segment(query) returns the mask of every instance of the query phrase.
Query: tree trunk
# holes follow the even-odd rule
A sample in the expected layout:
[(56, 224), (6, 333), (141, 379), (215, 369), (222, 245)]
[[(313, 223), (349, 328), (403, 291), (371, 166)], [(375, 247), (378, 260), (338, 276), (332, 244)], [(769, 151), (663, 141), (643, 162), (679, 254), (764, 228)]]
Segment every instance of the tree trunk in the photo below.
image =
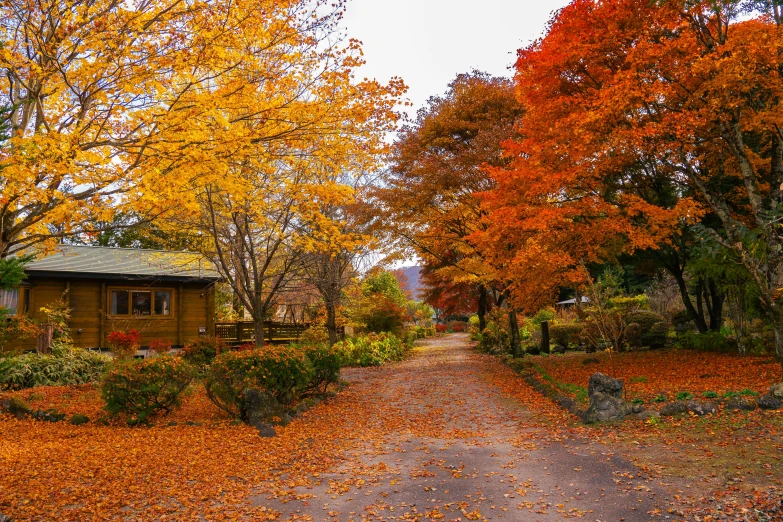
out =
[(253, 323), (254, 328), (255, 346), (257, 347), (263, 347), (265, 342), (265, 327), (264, 315), (262, 314), (259, 316), (253, 316)]
[(681, 271), (670, 270), (678, 285), (683, 303), (685, 306), (686, 310), (691, 318), (695, 322), (696, 326), (700, 333), (705, 333), (708, 329), (706, 322), (702, 314), (701, 316), (694, 307), (687, 290), (687, 286)]
[(512, 355), (514, 358), (521, 357), (521, 345), (519, 333), (519, 327), (516, 313), (514, 310), (510, 309), (508, 313), (510, 336), (510, 344)]
[(325, 305), (327, 312), (326, 322), (326, 326), (328, 333), (330, 346), (331, 346), (338, 342), (338, 335), (336, 321), (336, 311), (334, 303), (327, 302)]
[(710, 278), (707, 287), (709, 290), (711, 304), (710, 308), (710, 322), (709, 329), (715, 331), (720, 331), (723, 323), (723, 306), (725, 299), (725, 295), (718, 289), (718, 285), (714, 279)]
[(547, 354), (551, 353), (550, 344), (549, 325), (549, 321), (541, 321), (541, 345), (540, 347), (541, 353), (545, 353)]
[(478, 311), (477, 313), (479, 321), (479, 331), (482, 332), (486, 329), (486, 321), (488, 293), (486, 287), (483, 285), (479, 285)]

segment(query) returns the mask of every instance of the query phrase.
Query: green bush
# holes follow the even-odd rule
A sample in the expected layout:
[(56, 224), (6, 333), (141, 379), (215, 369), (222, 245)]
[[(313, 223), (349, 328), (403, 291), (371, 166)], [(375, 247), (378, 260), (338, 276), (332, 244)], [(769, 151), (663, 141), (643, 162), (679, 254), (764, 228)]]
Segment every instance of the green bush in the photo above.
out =
[(325, 394), (329, 385), (339, 382), (341, 365), (340, 354), (337, 349), (326, 344), (309, 344), (300, 346), (312, 367), (312, 373), (309, 381), (307, 385), (307, 390), (321, 395)]
[(546, 321), (550, 321), (556, 317), (556, 312), (553, 307), (549, 307), (540, 310), (534, 315), (530, 318), (532, 322), (535, 326), (540, 326), (541, 322)]
[(8, 389), (15, 390), (40, 386), (58, 386), (84, 384), (98, 382), (104, 372), (112, 362), (112, 358), (107, 355), (67, 345), (54, 344), (51, 354), (26, 353), (21, 355), (0, 359), (0, 389)]
[(261, 348), (231, 352), (225, 352), (218, 355), (208, 369), (205, 380), (205, 386), (208, 397), (217, 406), (232, 415), (245, 420), (244, 394), (247, 389), (260, 389), (273, 396), (282, 404), (288, 404), (294, 401), (299, 393), (307, 387), (313, 376), (313, 365), (307, 357), (304, 349), (294, 346), (282, 346), (268, 345)]
[(418, 332), (416, 328), (412, 328), (407, 331), (405, 337), (405, 343), (408, 347), (412, 347), (416, 341), (420, 338)]
[(642, 344), (654, 349), (664, 348), (666, 346), (668, 339), (668, 332), (669, 330), (667, 324), (663, 322), (658, 322), (660, 323), (653, 324), (649, 331), (643, 334), (641, 338)]
[(579, 323), (572, 323), (568, 324), (561, 324), (550, 326), (549, 330), (551, 339), (557, 344), (567, 348), (571, 345), (577, 344), (583, 329), (583, 325)]
[(498, 354), (507, 353), (510, 348), (509, 332), (494, 322), (490, 322), (481, 334), (481, 338), (477, 347), (481, 350), (491, 354)]
[(379, 334), (370, 334), (366, 336), (347, 339), (335, 345), (341, 354), (342, 363), (347, 366), (374, 366), (381, 365), (387, 362), (401, 360), (407, 351), (405, 344), (391, 333), (381, 333)]
[(327, 328), (323, 325), (313, 325), (304, 331), (299, 337), (297, 342), (298, 344), (309, 345), (325, 344), (329, 343), (329, 334)]
[(666, 323), (665, 317), (654, 312), (648, 311), (635, 311), (626, 315), (626, 324), (637, 323), (641, 327), (643, 335), (650, 331), (654, 324), (661, 323), (661, 322)]
[(642, 338), (643, 334), (642, 327), (637, 323), (630, 323), (626, 325), (624, 334), (627, 342), (630, 347), (634, 348), (638, 348), (644, 345), (642, 343)]
[(679, 336), (679, 343), (684, 348), (708, 352), (712, 352), (725, 353), (733, 351), (733, 349), (727, 338), (723, 333), (716, 331), (709, 331), (704, 333), (700, 333), (693, 331), (688, 331)]
[(224, 341), (220, 338), (208, 336), (200, 336), (195, 340), (189, 343), (178, 353), (188, 362), (199, 370), (202, 370), (209, 366), (218, 355), (228, 349)]
[(180, 395), (194, 378), (194, 369), (183, 359), (167, 355), (161, 355), (153, 358), (128, 360), (119, 362), (107, 373), (102, 382), (102, 397), (105, 402), (105, 408), (111, 415), (126, 414), (129, 424), (147, 423), (153, 415), (161, 412), (166, 414), (180, 405)]

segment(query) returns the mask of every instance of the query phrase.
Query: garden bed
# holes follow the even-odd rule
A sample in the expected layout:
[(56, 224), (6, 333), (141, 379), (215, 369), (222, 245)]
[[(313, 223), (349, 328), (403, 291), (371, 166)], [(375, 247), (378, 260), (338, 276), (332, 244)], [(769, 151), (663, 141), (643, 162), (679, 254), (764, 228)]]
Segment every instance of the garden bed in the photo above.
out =
[(737, 395), (764, 395), (771, 385), (783, 381), (780, 364), (773, 357), (743, 357), (677, 349), (616, 353), (601, 352), (592, 354), (568, 353), (563, 355), (535, 356), (527, 358), (543, 380), (550, 382), (562, 392), (580, 402), (587, 402), (586, 387), (591, 375), (598, 372), (624, 380), (626, 400), (641, 402), (650, 406), (679, 399), (731, 397)]

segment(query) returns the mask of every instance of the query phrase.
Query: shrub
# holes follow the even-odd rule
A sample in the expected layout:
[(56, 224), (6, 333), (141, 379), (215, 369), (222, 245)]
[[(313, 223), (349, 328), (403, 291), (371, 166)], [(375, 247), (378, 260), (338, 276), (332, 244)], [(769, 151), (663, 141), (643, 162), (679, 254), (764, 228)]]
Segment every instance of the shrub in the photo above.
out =
[(626, 323), (635, 323), (639, 324), (642, 330), (642, 334), (649, 332), (654, 325), (661, 322), (666, 323), (666, 319), (662, 315), (649, 311), (635, 311), (626, 315)]
[(449, 321), (447, 324), (447, 331), (456, 332), (466, 332), (468, 328), (468, 323), (464, 321)]
[(296, 346), (282, 346), (268, 345), (261, 348), (230, 352), (224, 352), (217, 356), (208, 369), (205, 380), (205, 386), (208, 397), (215, 405), (234, 416), (246, 420), (244, 397), (246, 389), (260, 389), (275, 397), (280, 403), (287, 404), (295, 400), (298, 393), (306, 388), (313, 375), (313, 366), (306, 356), (304, 349)]
[(482, 350), (492, 354), (498, 354), (507, 353), (509, 350), (509, 335), (507, 331), (496, 323), (494, 322), (490, 322), (481, 334), (481, 338), (478, 347)]
[(192, 367), (184, 360), (168, 355), (163, 355), (158, 357), (145, 359), (135, 359), (118, 362), (105, 376), (102, 383), (102, 397), (105, 402), (105, 408), (111, 415), (126, 414), (129, 424), (147, 423), (152, 416), (161, 412), (166, 414), (180, 405), (180, 395), (190, 383), (194, 375)]
[(719, 398), (720, 395), (717, 392), (713, 391), (707, 391), (703, 393), (703, 397), (710, 399), (714, 399)]
[(89, 418), (85, 415), (81, 414), (75, 414), (70, 418), (69, 422), (73, 425), (81, 425), (85, 424), (89, 422)]
[(549, 330), (551, 338), (555, 343), (569, 349), (569, 345), (577, 344), (584, 326), (579, 323), (572, 323), (570, 324), (562, 324), (550, 326)]
[(167, 354), (171, 350), (172, 346), (172, 342), (159, 339), (154, 339), (149, 342), (148, 348), (148, 355), (162, 355)]
[(693, 331), (687, 331), (679, 337), (680, 345), (684, 348), (692, 349), (702, 351), (724, 353), (732, 351), (732, 347), (725, 335), (717, 331), (709, 331), (704, 333), (700, 333)]
[(676, 393), (676, 400), (681, 401), (689, 400), (693, 398), (693, 396), (690, 392), (684, 391)]
[(370, 334), (366, 336), (347, 339), (335, 345), (340, 352), (343, 364), (349, 366), (375, 366), (402, 359), (406, 351), (406, 347), (403, 342), (389, 332), (379, 334)]
[(298, 342), (304, 345), (325, 344), (329, 344), (329, 336), (327, 328), (322, 325), (313, 325), (304, 331), (298, 338)]
[(312, 367), (312, 374), (307, 385), (307, 391), (323, 395), (325, 394), (329, 385), (339, 382), (341, 365), (340, 352), (335, 347), (331, 347), (327, 344), (310, 344), (301, 346)]
[(227, 346), (223, 340), (217, 337), (201, 336), (189, 343), (180, 351), (180, 355), (187, 361), (198, 369), (201, 370), (210, 365), (217, 355), (227, 350)]
[(412, 328), (407, 331), (405, 337), (405, 343), (408, 347), (412, 347), (416, 341), (420, 338), (419, 334), (416, 328)]
[(540, 310), (534, 315), (530, 319), (533, 325), (540, 326), (541, 322), (546, 321), (550, 321), (556, 317), (556, 313), (555, 308), (549, 307)]
[(114, 331), (108, 334), (107, 339), (116, 357), (120, 359), (126, 359), (132, 357), (138, 348), (140, 339), (140, 333), (136, 330), (129, 330), (126, 332), (118, 331)]
[(436, 324), (435, 327), (436, 332), (441, 333), (445, 333), (448, 329), (447, 325), (443, 324)]
[(39, 386), (57, 386), (85, 384), (99, 381), (101, 376), (112, 361), (111, 356), (67, 345), (54, 343), (50, 354), (27, 353), (17, 356), (0, 359), (0, 389), (10, 389), (14, 390)]
[(425, 328), (425, 335), (426, 337), (430, 337), (435, 336), (436, 332), (436, 328), (433, 326)]
[(642, 333), (643, 333), (641, 325), (638, 323), (630, 323), (626, 325), (624, 335), (625, 333), (625, 338), (628, 343), (628, 345), (634, 348), (638, 348), (642, 346)]
[(658, 322), (660, 323), (653, 324), (650, 330), (642, 335), (642, 344), (654, 349), (664, 348), (668, 340), (668, 326), (663, 322)]

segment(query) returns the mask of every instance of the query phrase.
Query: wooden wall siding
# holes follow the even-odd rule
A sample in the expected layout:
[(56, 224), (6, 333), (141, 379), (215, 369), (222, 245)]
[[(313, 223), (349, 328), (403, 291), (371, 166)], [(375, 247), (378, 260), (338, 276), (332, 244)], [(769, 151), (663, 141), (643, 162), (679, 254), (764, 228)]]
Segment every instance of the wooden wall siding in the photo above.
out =
[[(108, 347), (106, 339), (109, 333), (116, 330), (137, 329), (141, 334), (141, 344), (146, 345), (153, 339), (169, 340), (175, 346), (182, 345), (199, 336), (199, 327), (205, 327), (208, 335), (214, 335), (214, 294), (212, 285), (204, 283), (130, 283), (123, 281), (97, 280), (63, 280), (31, 278), (27, 280), (34, 285), (31, 310), (33, 319), (46, 323), (46, 317), (39, 309), (61, 298), (67, 288), (66, 298), (72, 310), (70, 326), (75, 345), (86, 348)], [(109, 304), (108, 293), (112, 288), (145, 289), (163, 288), (172, 289), (174, 293), (172, 314), (168, 317), (113, 317), (109, 315)], [(23, 342), (23, 349), (35, 349), (36, 339)]]

